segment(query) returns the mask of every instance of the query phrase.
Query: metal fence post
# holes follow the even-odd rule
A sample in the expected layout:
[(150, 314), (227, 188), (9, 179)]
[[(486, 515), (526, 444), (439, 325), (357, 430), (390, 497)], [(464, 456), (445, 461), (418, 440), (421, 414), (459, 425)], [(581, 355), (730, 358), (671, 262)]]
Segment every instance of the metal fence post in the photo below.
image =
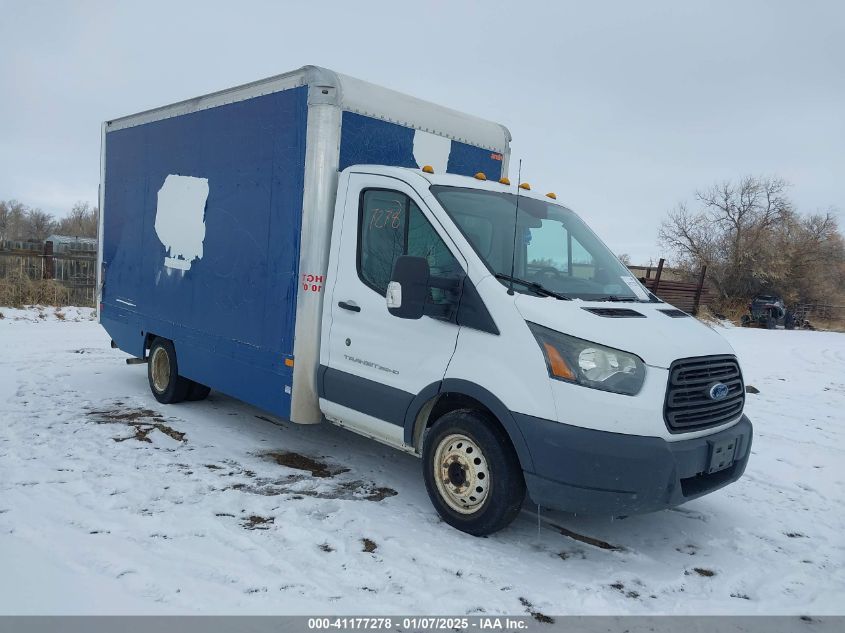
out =
[(707, 266), (703, 265), (701, 270), (695, 295), (694, 300), (692, 311), (692, 315), (697, 315), (698, 310), (701, 296), (704, 284)]
[(44, 243), (43, 252), (43, 279), (49, 280), (54, 278), (53, 242), (48, 240)]
[(651, 289), (652, 293), (656, 295), (658, 287), (660, 281), (665, 260), (664, 258), (661, 258), (658, 264), (653, 285)]

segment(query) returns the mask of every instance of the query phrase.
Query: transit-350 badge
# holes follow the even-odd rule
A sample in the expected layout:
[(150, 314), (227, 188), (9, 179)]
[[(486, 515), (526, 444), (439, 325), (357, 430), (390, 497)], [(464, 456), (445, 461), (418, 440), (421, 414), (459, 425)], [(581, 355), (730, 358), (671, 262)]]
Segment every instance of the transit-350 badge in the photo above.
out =
[(723, 383), (719, 382), (713, 384), (709, 387), (708, 394), (711, 400), (721, 400), (727, 397), (729, 392), (729, 387)]

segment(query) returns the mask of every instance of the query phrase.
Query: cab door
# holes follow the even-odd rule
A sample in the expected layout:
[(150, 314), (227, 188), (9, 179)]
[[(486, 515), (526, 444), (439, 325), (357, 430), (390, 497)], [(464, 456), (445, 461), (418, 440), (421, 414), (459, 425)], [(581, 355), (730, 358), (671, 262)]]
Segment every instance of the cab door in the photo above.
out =
[[(390, 444), (402, 446), (405, 414), (413, 398), (426, 387), (442, 380), (455, 348), (459, 329), (455, 322), (460, 284), (466, 267), (456, 248), (415, 190), (401, 180), (381, 175), (351, 174), (342, 218), (335, 218), (334, 236), (340, 235), (340, 244), (334, 250), (329, 270), (330, 327), (319, 378), (321, 409), (328, 418)], [(426, 314), (418, 320), (403, 319), (389, 314), (385, 296), (395, 261), (401, 255), (426, 257), (433, 282), (426, 303)]]

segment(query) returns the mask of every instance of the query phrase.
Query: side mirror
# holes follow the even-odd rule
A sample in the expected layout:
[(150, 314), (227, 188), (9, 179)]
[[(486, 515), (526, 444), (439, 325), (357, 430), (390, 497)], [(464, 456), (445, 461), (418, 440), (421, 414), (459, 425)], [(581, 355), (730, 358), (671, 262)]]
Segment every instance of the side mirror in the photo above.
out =
[(428, 289), (430, 270), (427, 259), (421, 257), (401, 256), (395, 262), (386, 295), (387, 306), (391, 315), (406, 319), (418, 319), (422, 317), (425, 303), (428, 295)]

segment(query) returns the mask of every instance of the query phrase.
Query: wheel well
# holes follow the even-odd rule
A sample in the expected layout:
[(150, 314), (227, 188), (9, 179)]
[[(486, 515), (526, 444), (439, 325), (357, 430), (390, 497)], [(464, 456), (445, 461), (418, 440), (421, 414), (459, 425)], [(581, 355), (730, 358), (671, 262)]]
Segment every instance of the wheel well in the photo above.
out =
[(479, 400), (465, 394), (454, 392), (448, 392), (439, 394), (427, 402), (420, 410), (415, 423), (413, 437), (413, 445), (417, 452), (421, 451), (423, 432), (441, 417), (449, 412), (461, 409), (469, 409), (482, 412), (497, 423), (507, 437), (506, 430), (493, 412)]
[(154, 339), (157, 338), (155, 334), (148, 332), (145, 334), (143, 350), (145, 358), (147, 353), (151, 346)]
[(151, 347), (154, 340), (158, 338), (165, 338), (159, 336), (156, 334), (149, 332), (145, 333), (144, 341), (143, 355), (146, 359), (147, 353)]

